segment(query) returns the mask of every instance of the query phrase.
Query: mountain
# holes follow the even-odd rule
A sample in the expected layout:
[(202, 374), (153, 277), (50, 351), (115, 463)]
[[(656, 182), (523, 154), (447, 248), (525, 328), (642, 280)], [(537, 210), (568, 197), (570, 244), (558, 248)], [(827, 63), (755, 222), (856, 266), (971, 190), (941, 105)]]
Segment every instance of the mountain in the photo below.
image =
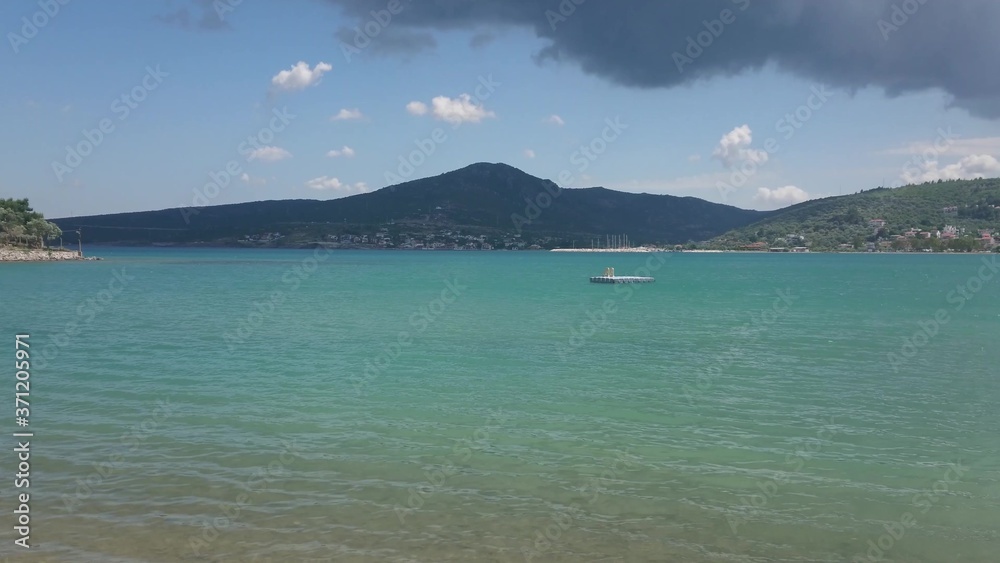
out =
[(952, 226), (970, 236), (978, 236), (980, 230), (997, 230), (1000, 226), (1000, 179), (978, 179), (972, 180), (941, 181), (895, 188), (877, 188), (851, 195), (812, 200), (783, 209), (764, 219), (736, 229), (712, 240), (709, 245), (714, 247), (731, 248), (761, 241), (771, 246), (797, 245), (803, 241), (789, 241), (789, 237), (797, 235), (813, 248), (830, 249), (842, 244), (864, 246), (866, 242), (889, 241), (911, 229), (933, 232)]
[(86, 242), (134, 244), (171, 243), (233, 244), (247, 235), (281, 232), (283, 244), (304, 244), (338, 234), (369, 234), (381, 228), (416, 234), (446, 229), (490, 237), (519, 235), (550, 245), (574, 242), (588, 247), (591, 240), (610, 234), (627, 234), (634, 243), (682, 243), (693, 240), (704, 240), (769, 216), (766, 212), (745, 210), (689, 197), (624, 193), (601, 188), (560, 189), (551, 181), (539, 179), (505, 164), (479, 163), (438, 176), (410, 181), (369, 193), (331, 200), (283, 200), (55, 219), (63, 230), (83, 229)]

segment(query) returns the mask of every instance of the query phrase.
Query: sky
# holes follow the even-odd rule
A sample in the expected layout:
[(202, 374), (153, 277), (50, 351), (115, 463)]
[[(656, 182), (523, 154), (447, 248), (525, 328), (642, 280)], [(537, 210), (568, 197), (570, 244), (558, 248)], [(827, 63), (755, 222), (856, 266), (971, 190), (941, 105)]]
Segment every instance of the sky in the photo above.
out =
[(285, 0), (159, 0), (145, 1), (18, 0), (0, 3), (0, 24), (5, 37), (0, 56), (6, 79), (0, 91), (0, 155), (0, 197), (25, 197), (49, 218), (277, 199), (333, 199), (450, 171), (478, 162), (502, 162), (567, 187), (601, 186), (622, 191), (695, 197), (745, 208), (769, 210), (812, 199), (932, 180), (1000, 176), (1000, 3), (990, 0), (842, 0), (834, 3), (805, 0), (617, 0)]

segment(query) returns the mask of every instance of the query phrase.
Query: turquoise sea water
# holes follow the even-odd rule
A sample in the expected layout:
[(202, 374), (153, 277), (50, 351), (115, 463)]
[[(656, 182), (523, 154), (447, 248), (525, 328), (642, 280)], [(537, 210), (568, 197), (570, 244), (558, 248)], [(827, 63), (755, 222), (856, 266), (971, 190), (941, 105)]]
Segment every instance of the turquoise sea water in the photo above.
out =
[[(134, 249), (92, 249), (104, 262), (0, 265), (0, 354), (14, 360), (14, 332), (31, 334), (31, 555), (13, 545), (14, 437), (1, 457), (4, 538), (0, 553), (14, 561), (227, 561), (727, 561), (1000, 561), (1000, 280), (978, 256), (870, 255), (610, 254)], [(612, 265), (620, 275), (642, 274), (647, 261), (656, 283), (636, 286), (590, 285), (586, 279)], [(13, 372), (8, 372), (9, 430), (14, 432)]]

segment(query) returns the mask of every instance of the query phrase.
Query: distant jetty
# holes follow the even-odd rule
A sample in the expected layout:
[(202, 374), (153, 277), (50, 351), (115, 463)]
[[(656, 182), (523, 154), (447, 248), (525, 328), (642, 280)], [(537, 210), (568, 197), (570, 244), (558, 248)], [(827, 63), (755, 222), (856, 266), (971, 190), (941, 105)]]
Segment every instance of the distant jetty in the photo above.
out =
[(22, 262), (55, 261), (84, 260), (77, 251), (50, 249), (30, 249), (6, 247), (0, 247), (0, 262)]
[(590, 283), (596, 283), (613, 284), (650, 283), (656, 280), (652, 277), (638, 276), (615, 276), (614, 269), (610, 267), (605, 269), (604, 275), (590, 277)]

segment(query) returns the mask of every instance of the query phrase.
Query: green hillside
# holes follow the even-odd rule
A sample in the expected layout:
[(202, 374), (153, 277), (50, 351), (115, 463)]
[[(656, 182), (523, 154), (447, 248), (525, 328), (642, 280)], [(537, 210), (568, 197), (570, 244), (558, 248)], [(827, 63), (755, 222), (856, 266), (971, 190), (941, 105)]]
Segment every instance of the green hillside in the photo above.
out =
[[(816, 250), (836, 249), (845, 244), (864, 249), (868, 243), (880, 243), (898, 250), (922, 248), (964, 250), (973, 249), (980, 230), (1000, 231), (1000, 179), (978, 179), (962, 181), (941, 181), (897, 188), (878, 188), (851, 195), (812, 200), (780, 210), (774, 215), (744, 227), (737, 228), (711, 240), (707, 245), (716, 248), (738, 248), (754, 243), (763, 243), (768, 246), (807, 246)], [(948, 226), (954, 226), (960, 233), (954, 240), (908, 238), (905, 242), (897, 239), (911, 229), (927, 232), (943, 231)], [(870, 222), (879, 219), (886, 221), (883, 228)]]

